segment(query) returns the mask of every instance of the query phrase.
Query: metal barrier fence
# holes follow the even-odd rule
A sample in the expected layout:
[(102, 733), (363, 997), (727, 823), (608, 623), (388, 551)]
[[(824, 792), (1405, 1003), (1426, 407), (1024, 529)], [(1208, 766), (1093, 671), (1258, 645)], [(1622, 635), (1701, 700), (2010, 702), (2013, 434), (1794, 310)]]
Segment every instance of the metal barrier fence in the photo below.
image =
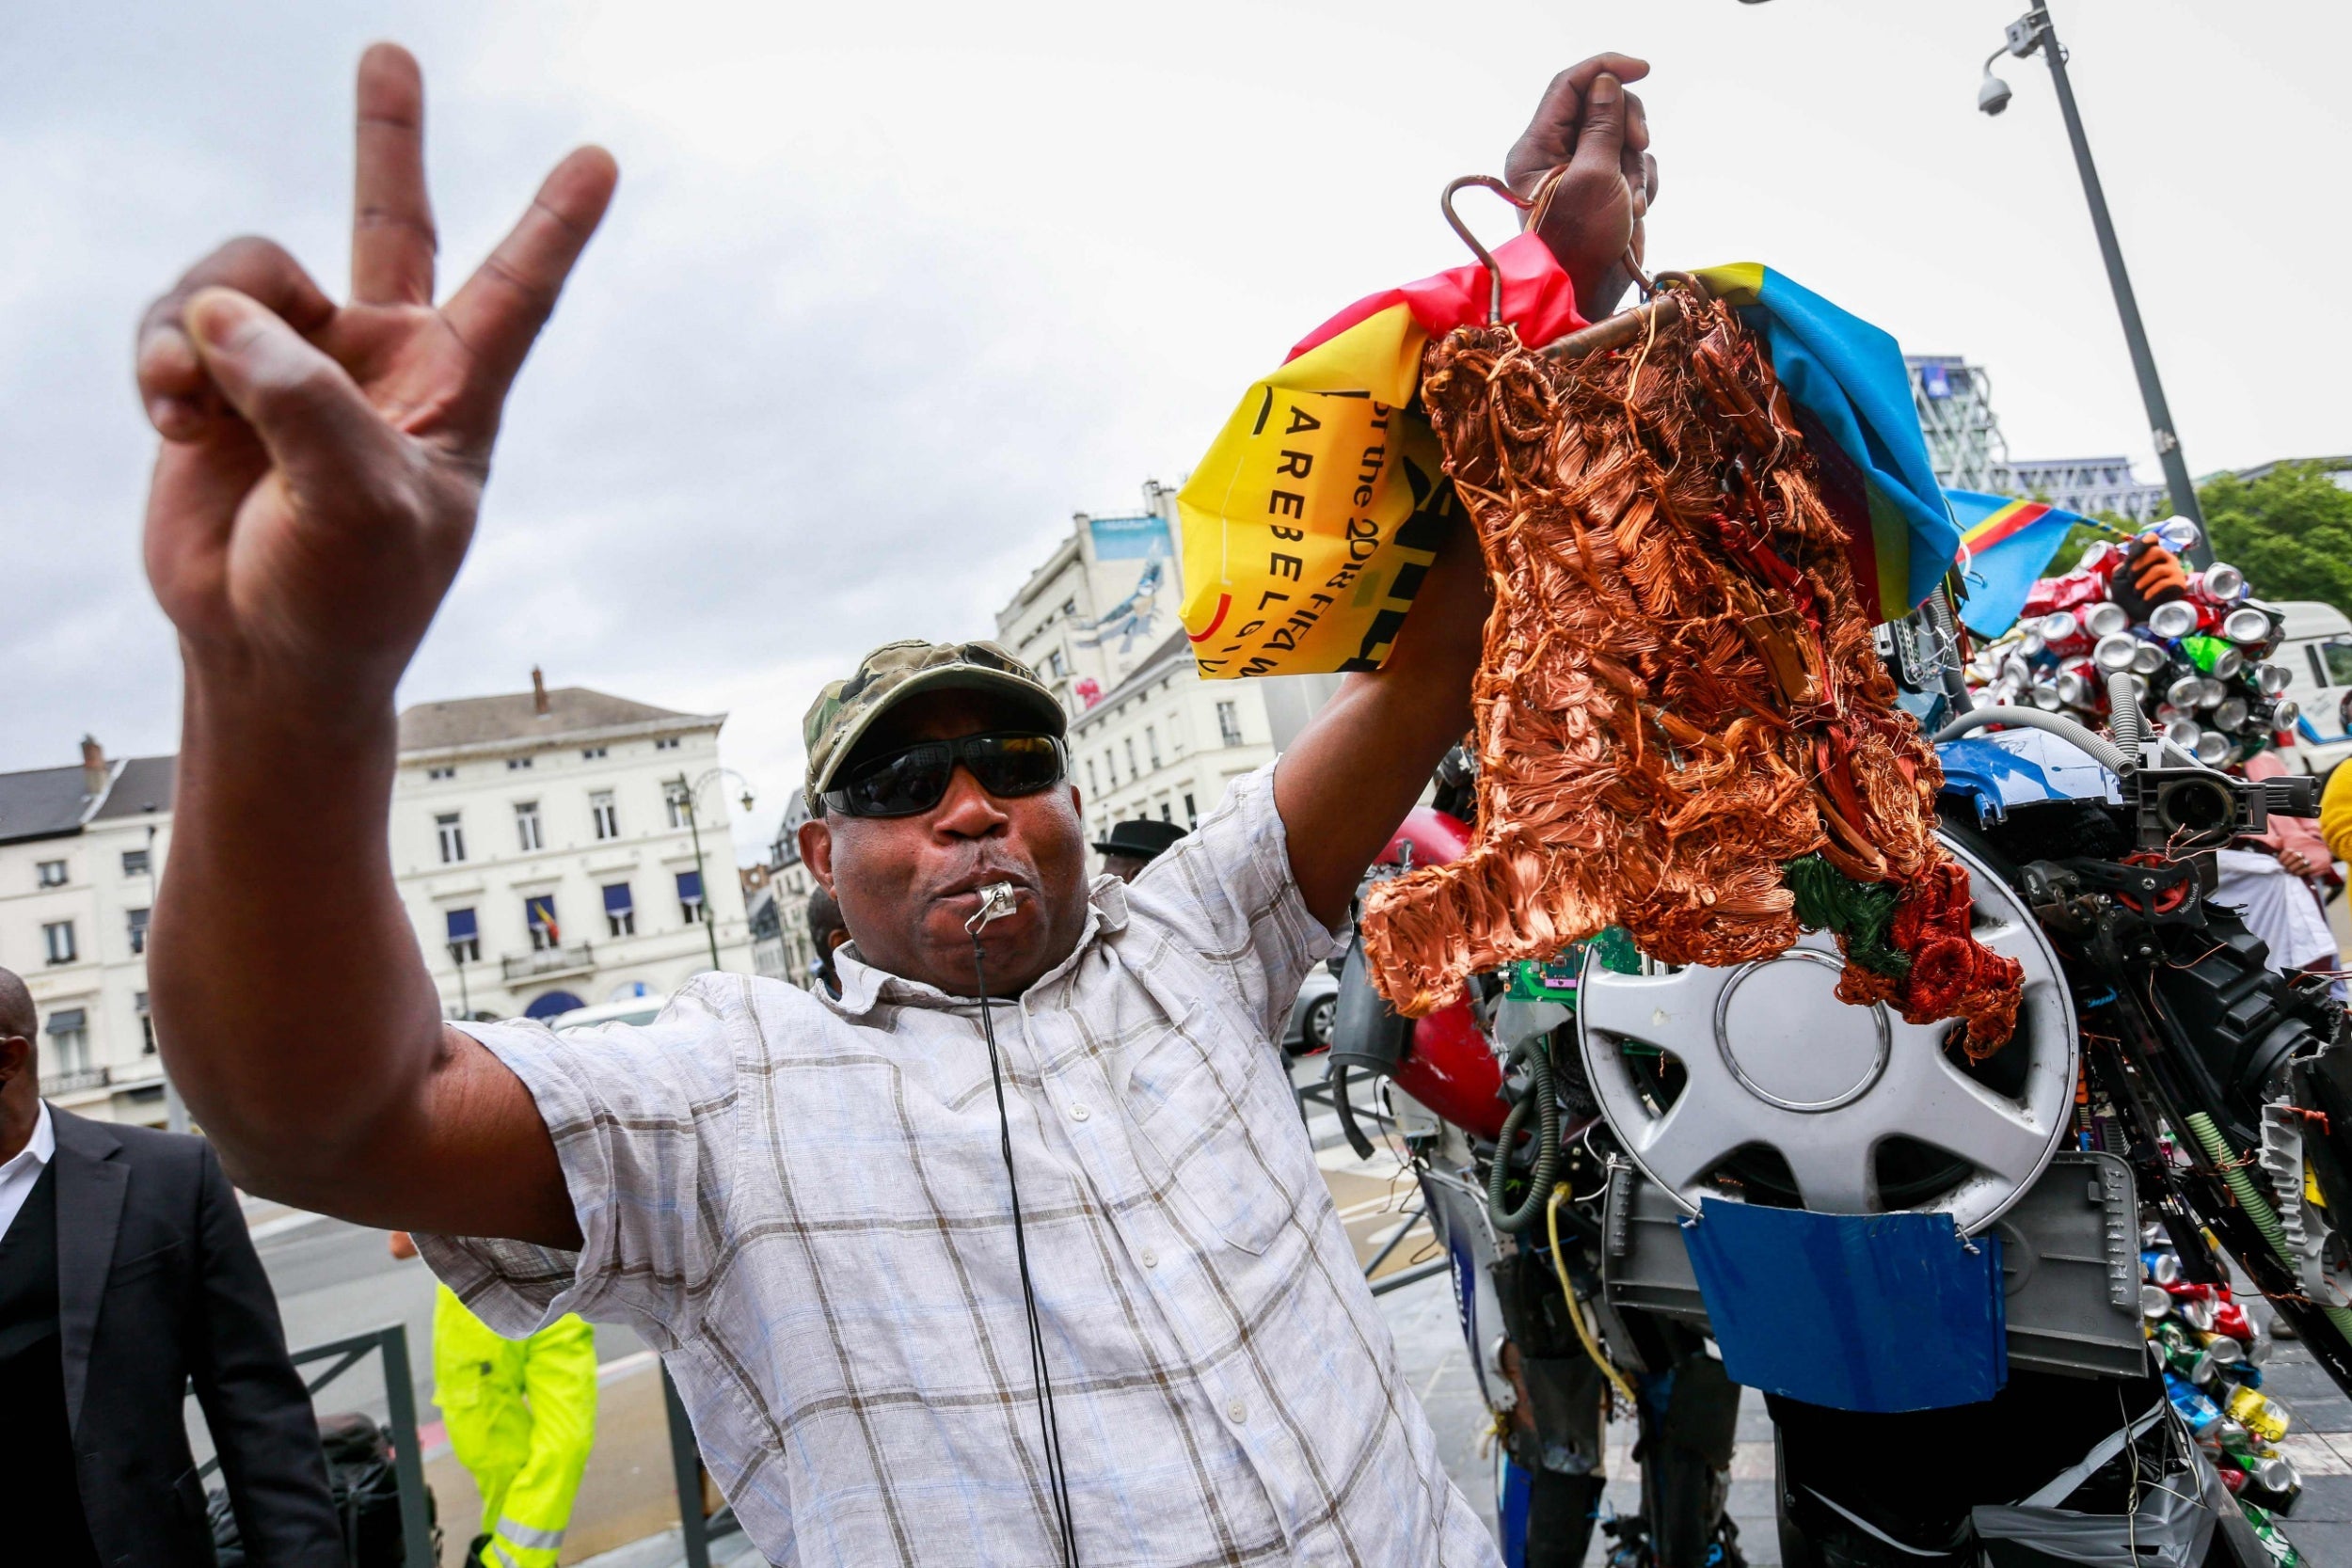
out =
[(702, 1465), (687, 1411), (664, 1364), (660, 1372), (667, 1416), (671, 1454), (687, 1568), (710, 1568), (710, 1543), (741, 1530), (731, 1508), (723, 1505), (716, 1513), (705, 1513)]
[[(419, 1438), (415, 1392), (405, 1328), (396, 1324), (294, 1351), (289, 1358), (296, 1368), (329, 1359), (334, 1363), (315, 1377), (305, 1377), (305, 1387), (312, 1396), (373, 1353), (381, 1354), (403, 1529), (405, 1568), (436, 1568), (431, 1516)], [(220, 1466), (218, 1454), (199, 1468), (199, 1483)]]

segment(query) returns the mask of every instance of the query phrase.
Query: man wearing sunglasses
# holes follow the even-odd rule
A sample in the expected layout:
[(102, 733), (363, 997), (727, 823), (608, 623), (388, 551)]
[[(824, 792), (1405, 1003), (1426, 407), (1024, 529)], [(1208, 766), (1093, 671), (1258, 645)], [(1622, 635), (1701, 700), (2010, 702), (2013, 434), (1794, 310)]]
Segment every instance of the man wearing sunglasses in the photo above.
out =
[[(1064, 772), (1063, 714), (1026, 669), (989, 643), (882, 647), (811, 710), (804, 856), (847, 918), (835, 997), (734, 974), (701, 977), (647, 1027), (447, 1024), (389, 868), (394, 689), (466, 553), (506, 390), (612, 195), (615, 166), (594, 148), (567, 157), (480, 272), (436, 307), (433, 216), (421, 172), (421, 80), (405, 52), (378, 45), (361, 62), (351, 300), (339, 304), (267, 241), (231, 241), (150, 309), (136, 349), (140, 396), (163, 440), (149, 499), (145, 559), (187, 668), (176, 832), (150, 940), (153, 1015), (167, 1065), (233, 1175), (251, 1190), (367, 1224), (405, 1230), (478, 1316), (517, 1336), (567, 1312), (631, 1324), (662, 1354), (691, 1411), (700, 1449), (755, 1543), (773, 1562), (1493, 1563), (1495, 1550), (1449, 1481), (1319, 1175), (1270, 1038), (1309, 965), (1327, 953), (1359, 877), (1467, 723), (1486, 597), (1475, 544), (1459, 529), (1440, 552), (1385, 670), (1351, 678), (1274, 768), (1236, 781), (1216, 811), (1133, 885), (1086, 878), (1082, 800)], [(1603, 55), (1556, 77), (1505, 167), (1522, 191), (1565, 163), (1542, 230), (1595, 317), (1613, 306), (1656, 178), (1628, 57)]]

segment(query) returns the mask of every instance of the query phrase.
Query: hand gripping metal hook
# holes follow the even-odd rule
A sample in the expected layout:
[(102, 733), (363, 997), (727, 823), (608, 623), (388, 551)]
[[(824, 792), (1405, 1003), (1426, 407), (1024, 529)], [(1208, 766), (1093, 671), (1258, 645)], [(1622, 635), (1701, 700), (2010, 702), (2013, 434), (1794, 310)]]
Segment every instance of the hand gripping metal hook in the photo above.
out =
[(1470, 175), (1455, 179), (1446, 185), (1441, 196), (1441, 210), (1450, 227), (1477, 257), (1486, 272), (1489, 285), (1489, 309), (1487, 325), (1502, 325), (1502, 278), (1492, 254), (1464, 223), (1454, 210), (1453, 200), (1454, 194), (1466, 186), (1481, 186), (1496, 193), (1523, 213), (1534, 206), (1533, 199), (1520, 198), (1500, 178), (1483, 175)]

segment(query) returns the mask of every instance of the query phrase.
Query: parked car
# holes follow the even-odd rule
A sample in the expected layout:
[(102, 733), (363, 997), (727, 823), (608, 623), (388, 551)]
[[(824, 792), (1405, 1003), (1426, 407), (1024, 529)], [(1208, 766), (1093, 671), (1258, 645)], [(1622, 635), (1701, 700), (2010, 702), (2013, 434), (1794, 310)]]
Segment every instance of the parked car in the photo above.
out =
[(1327, 964), (1317, 964), (1309, 974), (1289, 1013), (1281, 1046), (1289, 1056), (1303, 1056), (1327, 1050), (1330, 1046), (1339, 982)]

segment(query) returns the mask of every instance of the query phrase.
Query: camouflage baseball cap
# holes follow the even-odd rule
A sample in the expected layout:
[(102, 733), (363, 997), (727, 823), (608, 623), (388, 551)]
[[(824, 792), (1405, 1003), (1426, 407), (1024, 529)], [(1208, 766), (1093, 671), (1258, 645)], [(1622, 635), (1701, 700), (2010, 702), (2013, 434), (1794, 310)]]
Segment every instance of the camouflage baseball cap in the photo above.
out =
[(920, 692), (953, 689), (1000, 695), (1041, 731), (1059, 737), (1067, 732), (1066, 712), (1032, 670), (992, 641), (940, 645), (909, 639), (886, 643), (868, 654), (848, 679), (828, 683), (808, 711), (803, 725), (808, 761), (804, 794), (811, 812), (821, 814), (821, 796), (865, 734), (890, 707)]

